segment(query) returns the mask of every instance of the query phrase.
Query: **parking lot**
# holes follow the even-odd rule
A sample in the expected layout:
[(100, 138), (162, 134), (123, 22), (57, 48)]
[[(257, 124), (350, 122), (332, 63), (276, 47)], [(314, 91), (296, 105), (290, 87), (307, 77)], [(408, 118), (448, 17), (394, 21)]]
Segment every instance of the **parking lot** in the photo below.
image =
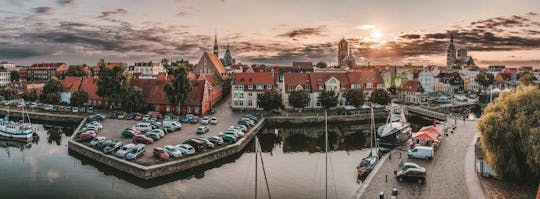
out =
[[(237, 123), (239, 119), (247, 113), (233, 112), (228, 109), (228, 104), (225, 103), (221, 106), (216, 108), (216, 113), (210, 116), (210, 118), (214, 116), (218, 118), (218, 125), (206, 125), (211, 130), (204, 134), (196, 134), (196, 130), (200, 125), (201, 127), (200, 120), (198, 124), (182, 123), (182, 129), (166, 135), (152, 144), (146, 146), (145, 155), (134, 162), (144, 165), (149, 165), (161, 162), (153, 157), (152, 150), (156, 147), (162, 147), (166, 145), (175, 145), (180, 144), (186, 140), (191, 138), (202, 137), (208, 137), (213, 136), (227, 129), (231, 125)], [(124, 145), (132, 142), (131, 138), (122, 138), (121, 134), (123, 130), (139, 122), (140, 121), (128, 120), (107, 119), (103, 121), (103, 128), (97, 136), (103, 136), (107, 138), (120, 140)]]

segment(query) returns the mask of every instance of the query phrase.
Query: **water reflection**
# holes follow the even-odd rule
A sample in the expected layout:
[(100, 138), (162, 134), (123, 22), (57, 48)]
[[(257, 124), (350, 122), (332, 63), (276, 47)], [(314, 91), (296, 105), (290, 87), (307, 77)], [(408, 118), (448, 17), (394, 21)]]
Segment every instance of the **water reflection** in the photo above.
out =
[(47, 142), (50, 144), (54, 143), (53, 142), (57, 145), (61, 145), (63, 136), (67, 137), (71, 136), (74, 130), (75, 129), (71, 126), (65, 126), (47, 125), (43, 125), (44, 130), (47, 132)]

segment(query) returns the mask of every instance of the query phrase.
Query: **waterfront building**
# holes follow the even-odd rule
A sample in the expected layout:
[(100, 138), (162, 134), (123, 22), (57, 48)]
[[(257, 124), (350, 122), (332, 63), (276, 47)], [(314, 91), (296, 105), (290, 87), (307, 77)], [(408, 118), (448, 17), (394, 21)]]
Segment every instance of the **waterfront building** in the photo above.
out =
[(423, 104), (427, 103), (427, 95), (425, 95), (425, 91), (420, 81), (416, 80), (409, 80), (399, 87), (398, 92), (398, 99), (403, 102), (407, 103), (416, 104)]
[(345, 66), (346, 66), (350, 68), (356, 68), (356, 63), (354, 55), (352, 53), (352, 46), (349, 45), (347, 41), (343, 38), (338, 44), (338, 66), (342, 67)]
[(454, 93), (464, 91), (464, 82), (458, 72), (443, 72), (439, 74), (439, 75), (435, 77), (435, 90), (439, 92)]
[(232, 110), (259, 110), (262, 108), (257, 104), (258, 94), (268, 92), (272, 92), (276, 90), (274, 83), (274, 72), (258, 72), (254, 73), (243, 73), (235, 74), (231, 95), (232, 99)]
[(481, 86), (475, 80), (476, 76), (480, 73), (480, 70), (475, 68), (471, 68), (464, 68), (459, 71), (459, 72), (462, 76), (463, 77), (467, 77), (466, 80), (463, 78), (462, 78), (468, 85), (469, 86), (464, 89), (467, 90), (478, 90)]
[(4, 62), (0, 62), (0, 68), (3, 68), (9, 71), (13, 70), (17, 70), (16, 65), (15, 63)]
[(69, 68), (67, 64), (63, 63), (40, 63), (38, 64), (34, 64), (27, 69), (27, 77), (28, 81), (48, 81), (53, 77), (59, 77), (65, 73), (68, 69)]
[(22, 95), (26, 93), (29, 93), (34, 91), (39, 94), (41, 93), (44, 87), (45, 83), (44, 81), (35, 82), (23, 81), (18, 81), (16, 82), (12, 82), (8, 84), (8, 88), (9, 87), (18, 95)]
[(8, 85), (11, 82), (10, 75), (11, 72), (8, 70), (1, 71), (0, 69), (0, 87), (4, 87)]

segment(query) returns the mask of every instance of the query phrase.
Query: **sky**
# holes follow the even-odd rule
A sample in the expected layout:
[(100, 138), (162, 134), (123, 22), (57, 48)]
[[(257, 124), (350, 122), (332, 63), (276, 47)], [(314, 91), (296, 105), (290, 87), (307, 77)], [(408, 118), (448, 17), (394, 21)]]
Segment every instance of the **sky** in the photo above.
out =
[(287, 0), (0, 0), (0, 60), (25, 65), (42, 62), (66, 62), (70, 64), (94, 64), (101, 58), (111, 61), (119, 61), (131, 63), (141, 61), (159, 61), (163, 58), (173, 59), (186, 59), (196, 63), (205, 50), (211, 53), (216, 33), (220, 50), (220, 57), (224, 56), (225, 46), (229, 44), (232, 55), (238, 62), (249, 64), (291, 65), (292, 61), (324, 61), (332, 64), (337, 62), (337, 44), (343, 37), (350, 43), (358, 64), (382, 64), (445, 65), (450, 33), (454, 33), (454, 42), (457, 48), (467, 48), (477, 65), (540, 66), (540, 0), (461, 0), (443, 1), (421, 0), (297, 0), (293, 1)]

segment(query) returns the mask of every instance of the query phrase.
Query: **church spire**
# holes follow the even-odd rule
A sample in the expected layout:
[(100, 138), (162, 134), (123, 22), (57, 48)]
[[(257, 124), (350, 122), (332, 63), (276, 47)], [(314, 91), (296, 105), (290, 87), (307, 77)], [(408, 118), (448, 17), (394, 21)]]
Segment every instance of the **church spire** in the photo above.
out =
[(451, 38), (450, 42), (453, 43), (453, 33), (451, 33)]
[(217, 42), (217, 33), (215, 33), (215, 40), (213, 50), (213, 54), (217, 57), (219, 58), (218, 53), (219, 50)]

